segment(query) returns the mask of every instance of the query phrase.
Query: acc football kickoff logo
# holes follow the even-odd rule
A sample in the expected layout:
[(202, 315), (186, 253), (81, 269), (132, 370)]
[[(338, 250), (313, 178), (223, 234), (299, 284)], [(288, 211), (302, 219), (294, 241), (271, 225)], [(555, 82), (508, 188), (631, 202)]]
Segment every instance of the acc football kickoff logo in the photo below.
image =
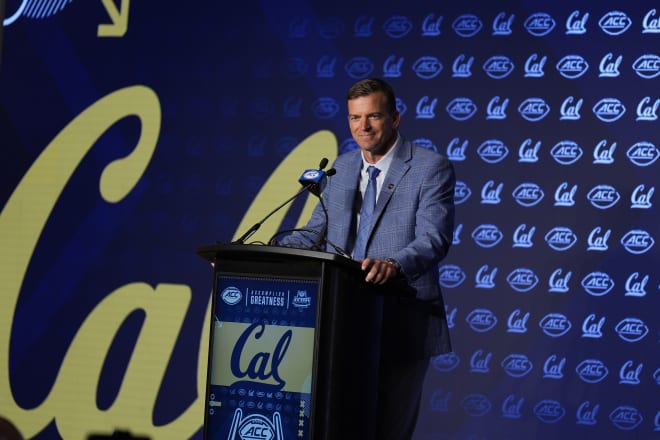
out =
[(558, 401), (554, 400), (547, 399), (541, 401), (535, 406), (533, 411), (537, 418), (543, 422), (549, 424), (556, 423), (564, 417), (566, 411)]
[(525, 376), (531, 372), (533, 365), (526, 355), (522, 354), (509, 354), (501, 363), (501, 365), (506, 374), (512, 377), (516, 378), (520, 378)]
[(603, 362), (597, 359), (584, 359), (581, 363), (577, 365), (576, 370), (575, 370), (579, 377), (585, 382), (593, 384), (600, 382), (607, 376), (609, 372), (608, 369)]
[(554, 338), (560, 337), (566, 334), (572, 327), (571, 323), (566, 316), (560, 313), (549, 313), (545, 315), (539, 323), (539, 325), (543, 332), (547, 335)]
[(235, 305), (240, 302), (242, 298), (242, 294), (240, 290), (235, 287), (231, 286), (226, 288), (221, 292), (220, 296), (223, 301), (228, 305)]
[(493, 312), (487, 309), (483, 308), (479, 308), (471, 311), (466, 318), (466, 321), (473, 330), (477, 332), (484, 333), (489, 331), (493, 329), (497, 323), (497, 319)]

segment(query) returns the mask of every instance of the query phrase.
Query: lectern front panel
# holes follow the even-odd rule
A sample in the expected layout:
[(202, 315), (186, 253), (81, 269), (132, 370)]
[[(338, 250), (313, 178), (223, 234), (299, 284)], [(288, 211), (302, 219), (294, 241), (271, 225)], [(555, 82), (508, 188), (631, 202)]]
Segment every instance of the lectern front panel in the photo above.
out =
[(231, 440), (262, 439), (267, 440), (310, 439), (310, 425), (315, 349), (319, 280), (239, 275), (219, 272), (216, 277), (213, 306), (209, 374), (206, 409), (205, 440)]

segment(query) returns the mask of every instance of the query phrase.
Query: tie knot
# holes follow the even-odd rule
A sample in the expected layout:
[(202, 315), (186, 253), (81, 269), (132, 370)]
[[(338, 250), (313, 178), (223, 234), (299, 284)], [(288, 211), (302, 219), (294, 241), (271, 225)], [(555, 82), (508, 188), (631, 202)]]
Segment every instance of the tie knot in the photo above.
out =
[(367, 169), (367, 171), (369, 175), (369, 179), (372, 180), (376, 179), (376, 178), (380, 172), (380, 169), (374, 166), (369, 166)]

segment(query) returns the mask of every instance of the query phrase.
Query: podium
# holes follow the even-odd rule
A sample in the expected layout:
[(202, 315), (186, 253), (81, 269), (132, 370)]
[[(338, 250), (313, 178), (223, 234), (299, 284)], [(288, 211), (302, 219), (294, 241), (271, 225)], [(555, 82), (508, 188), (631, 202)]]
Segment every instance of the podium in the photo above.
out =
[(357, 262), (335, 254), (301, 249), (257, 245), (228, 244), (204, 246), (198, 249), (197, 254), (214, 264), (214, 277), (204, 427), (204, 440), (274, 439), (312, 439), (316, 440), (350, 438), (370, 439), (374, 437), (381, 330), (384, 292), (398, 294), (397, 289), (375, 289), (366, 282)]

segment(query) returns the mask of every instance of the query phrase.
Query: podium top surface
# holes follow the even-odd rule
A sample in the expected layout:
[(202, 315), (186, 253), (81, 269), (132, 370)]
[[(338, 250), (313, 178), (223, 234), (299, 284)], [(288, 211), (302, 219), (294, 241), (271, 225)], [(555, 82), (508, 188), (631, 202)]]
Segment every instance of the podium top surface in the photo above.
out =
[(315, 260), (319, 262), (326, 262), (335, 264), (355, 270), (361, 266), (355, 261), (340, 255), (332, 253), (295, 248), (275, 246), (249, 244), (214, 244), (198, 247), (197, 254), (209, 261), (213, 262), (219, 259), (227, 258), (238, 259), (268, 259)]

